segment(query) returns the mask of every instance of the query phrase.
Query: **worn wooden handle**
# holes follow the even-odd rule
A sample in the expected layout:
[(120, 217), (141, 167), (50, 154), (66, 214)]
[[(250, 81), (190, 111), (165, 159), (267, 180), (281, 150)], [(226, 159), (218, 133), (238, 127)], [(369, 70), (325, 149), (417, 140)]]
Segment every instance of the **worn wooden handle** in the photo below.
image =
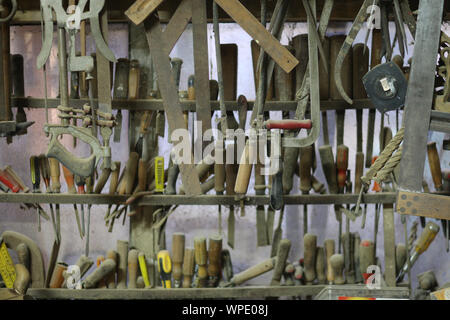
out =
[(181, 233), (174, 233), (172, 237), (172, 264), (173, 262), (172, 271), (173, 279), (176, 287), (181, 282), (182, 276), (182, 265), (184, 256), (185, 242), (185, 234)]
[(59, 193), (61, 188), (60, 179), (60, 168), (59, 166), (60, 164), (58, 160), (54, 158), (49, 158), (50, 174), (52, 185), (52, 191), (58, 193)]
[(327, 180), (328, 188), (329, 193), (334, 194), (338, 194), (338, 185), (337, 180), (336, 167), (333, 153), (331, 145), (324, 145), (319, 147), (319, 152), (321, 160), (322, 166), (323, 171)]
[[(106, 284), (108, 289), (115, 289), (116, 287), (116, 267), (115, 269), (107, 276), (106, 280)], [(118, 254), (117, 253), (115, 250), (109, 250), (106, 255), (106, 259), (112, 259), (116, 264), (116, 266), (117, 267)]]
[(217, 285), (219, 277), (221, 273), (221, 264), (222, 242), (222, 236), (214, 236), (209, 238), (208, 258), (209, 262), (208, 265), (207, 270), (210, 281), (209, 286), (213, 287)]
[(116, 268), (116, 264), (114, 260), (110, 259), (106, 259), (100, 266), (83, 281), (83, 288), (88, 289), (92, 288), (96, 288), (97, 284)]
[(375, 263), (375, 249), (374, 244), (372, 241), (368, 240), (362, 240), (360, 244), (359, 250), (360, 266), (360, 270), (362, 274), (363, 274), (367, 273), (367, 269), (370, 265), (374, 265)]
[(331, 265), (330, 260), (331, 256), (335, 254), (335, 241), (331, 239), (327, 239), (329, 240), (325, 240), (324, 244), (326, 256), (327, 264), (327, 272), (326, 276), (328, 283), (333, 283), (335, 277), (334, 276), (334, 271)]
[(117, 255), (118, 260), (117, 273), (117, 289), (126, 289), (127, 268), (128, 258), (128, 243), (127, 241), (117, 240), (117, 249), (118, 257)]
[(195, 261), (198, 266), (198, 269), (199, 287), (205, 287), (208, 274), (207, 273), (207, 258), (208, 260), (206, 245), (206, 238), (202, 237), (197, 237), (194, 239)]
[(109, 190), (109, 194), (111, 195), (115, 194), (116, 191), (118, 186), (120, 171), (121, 164), (118, 160), (116, 163), (115, 161), (115, 171), (114, 169), (111, 173), (111, 176)]
[(250, 153), (250, 149), (249, 142), (247, 141), (240, 161), (238, 173), (236, 179), (236, 183), (233, 191), (237, 194), (246, 194), (247, 192), (251, 174), (253, 166), (249, 161)]
[(192, 277), (194, 273), (194, 268), (195, 264), (194, 259), (194, 249), (190, 248), (186, 248), (184, 251), (183, 268), (182, 270), (183, 274), (183, 282), (182, 284), (183, 288), (189, 288), (191, 287)]
[(277, 253), (277, 260), (274, 269), (273, 276), (272, 274), (271, 286), (276, 286), (280, 285), (281, 277), (284, 271), (289, 252), (291, 245), (291, 241), (287, 239), (282, 239), (279, 243)]
[(334, 282), (334, 284), (339, 285), (345, 284), (345, 280), (343, 275), (344, 265), (344, 256), (341, 254), (335, 254), (330, 257), (330, 264), (332, 269), (333, 267), (333, 272), (335, 277)]
[(315, 267), (316, 257), (316, 250), (317, 236), (312, 234), (307, 233), (304, 237), (304, 265), (305, 279), (307, 284), (312, 284), (316, 277)]
[(310, 191), (312, 186), (311, 173), (312, 168), (313, 164), (313, 153), (314, 151), (312, 145), (310, 146), (300, 148), (300, 163), (299, 167), (300, 185), (300, 190), (305, 193)]
[(128, 288), (131, 289), (135, 289), (136, 287), (136, 283), (138, 272), (138, 256), (139, 252), (135, 249), (131, 249), (128, 254)]
[(315, 268), (316, 274), (319, 284), (324, 284), (326, 283), (325, 264), (326, 266), (325, 257), (325, 251), (323, 247), (317, 247), (316, 250), (316, 261)]
[(67, 185), (68, 191), (68, 193), (75, 194), (76, 194), (76, 190), (74, 182), (74, 174), (68, 169), (64, 166), (62, 166), (63, 170), (64, 177)]
[(256, 265), (251, 267), (236, 275), (230, 280), (231, 283), (235, 285), (239, 285), (249, 280), (259, 276), (273, 269), (276, 263), (277, 257), (273, 257), (266, 260)]
[(135, 152), (131, 152), (126, 166), (125, 177), (124, 177), (126, 185), (126, 194), (131, 194), (133, 191), (136, 175), (137, 168), (139, 159), (139, 155)]
[(109, 168), (104, 168), (95, 186), (94, 191), (95, 194), (100, 194), (102, 191), (111, 174), (111, 169)]
[(124, 12), (130, 20), (136, 25), (138, 25), (144, 21), (151, 13), (155, 11), (158, 7), (164, 0), (138, 0)]
[(435, 142), (431, 142), (427, 144), (427, 146), (428, 160), (431, 172), (434, 185), (437, 191), (438, 190), (442, 190), (443, 186), (442, 178), (442, 174), (439, 156), (437, 151), (436, 144)]

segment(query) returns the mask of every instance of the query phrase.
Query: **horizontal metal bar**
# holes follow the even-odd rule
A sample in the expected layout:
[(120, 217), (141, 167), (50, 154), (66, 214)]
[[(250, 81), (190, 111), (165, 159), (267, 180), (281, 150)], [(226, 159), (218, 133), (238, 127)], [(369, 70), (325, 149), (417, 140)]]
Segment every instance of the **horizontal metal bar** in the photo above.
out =
[[(164, 110), (162, 100), (158, 99), (150, 99), (122, 100), (112, 100), (112, 105), (113, 109), (132, 110)], [(374, 107), (368, 98), (367, 99), (355, 100), (352, 106), (342, 100), (329, 100), (321, 101), (321, 111), (353, 109), (370, 109)], [(35, 108), (45, 108), (44, 98), (36, 98), (28, 97), (26, 98), (12, 98), (12, 107)], [(297, 106), (297, 101), (268, 101), (265, 105), (265, 111), (295, 111)], [(196, 101), (180, 100), (183, 110), (184, 111), (196, 112)], [(69, 99), (69, 105), (73, 108), (80, 108), (85, 104), (89, 104), (89, 99)], [(226, 110), (238, 111), (237, 101), (225, 101)], [(60, 103), (60, 99), (48, 98), (48, 108), (56, 108)], [(211, 109), (215, 111), (220, 110), (219, 101), (211, 101)], [(249, 101), (249, 110), (253, 110), (254, 101)]]
[[(128, 196), (124, 196), (101, 194), (87, 194), (83, 195), (65, 194), (2, 193), (0, 193), (0, 202), (19, 203), (48, 203), (71, 204), (75, 203), (80, 204), (120, 204), (125, 202)], [(167, 206), (172, 205), (240, 205), (240, 201), (235, 199), (233, 195), (203, 195), (199, 196), (173, 195), (149, 195), (141, 198), (135, 202), (140, 206), (161, 205)], [(286, 205), (312, 204), (319, 205), (342, 204), (356, 204), (358, 195), (354, 194), (315, 194), (303, 195), (299, 194), (284, 196), (284, 201)], [(363, 196), (362, 203), (394, 203), (396, 198), (396, 193), (383, 193), (367, 194)], [(270, 199), (268, 195), (263, 196), (247, 195), (244, 201), (245, 205), (268, 205)]]
[(59, 289), (34, 289), (30, 288), (26, 293), (34, 299), (58, 299), (101, 300), (120, 299), (132, 300), (145, 299), (221, 299), (232, 298), (254, 298), (292, 296), (313, 296), (319, 293), (326, 285), (305, 285), (303, 286), (251, 286), (228, 288), (190, 288), (164, 289), (160, 288), (150, 289), (117, 289), (113, 290), (103, 289), (87, 289), (81, 290)]
[(432, 110), (431, 115), (430, 130), (433, 131), (439, 132), (450, 133), (450, 113), (446, 112), (443, 112)]

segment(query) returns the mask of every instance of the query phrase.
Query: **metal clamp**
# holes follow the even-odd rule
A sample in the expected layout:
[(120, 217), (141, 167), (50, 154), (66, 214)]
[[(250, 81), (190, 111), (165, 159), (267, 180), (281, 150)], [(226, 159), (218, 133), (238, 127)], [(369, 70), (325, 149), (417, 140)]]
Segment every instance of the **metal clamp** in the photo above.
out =
[[(47, 151), (46, 156), (50, 158), (55, 158), (58, 160), (73, 173), (82, 177), (87, 177), (92, 175), (101, 158), (104, 158), (104, 161), (110, 162), (111, 152), (110, 147), (106, 147), (102, 146), (97, 138), (92, 135), (91, 129), (79, 127), (71, 125), (45, 124), (44, 129), (45, 132), (51, 135), (51, 140)], [(75, 157), (58, 141), (58, 137), (65, 134), (68, 134), (73, 136), (88, 144), (92, 150), (92, 154), (87, 158), (79, 158)]]

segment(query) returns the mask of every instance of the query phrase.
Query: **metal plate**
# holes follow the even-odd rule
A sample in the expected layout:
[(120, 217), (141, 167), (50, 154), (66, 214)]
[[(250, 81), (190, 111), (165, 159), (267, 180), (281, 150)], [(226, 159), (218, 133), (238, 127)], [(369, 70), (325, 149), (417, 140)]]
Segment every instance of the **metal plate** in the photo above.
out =
[(398, 109), (404, 106), (407, 88), (407, 81), (401, 69), (393, 62), (383, 64), (379, 65), (367, 73), (363, 78), (363, 83), (369, 98), (370, 98), (376, 109), (383, 113), (384, 112)]
[(437, 195), (425, 193), (417, 193), (413, 192), (399, 191), (397, 199), (397, 206), (396, 211), (401, 214), (405, 214), (428, 217), (433, 218), (450, 220), (450, 196)]

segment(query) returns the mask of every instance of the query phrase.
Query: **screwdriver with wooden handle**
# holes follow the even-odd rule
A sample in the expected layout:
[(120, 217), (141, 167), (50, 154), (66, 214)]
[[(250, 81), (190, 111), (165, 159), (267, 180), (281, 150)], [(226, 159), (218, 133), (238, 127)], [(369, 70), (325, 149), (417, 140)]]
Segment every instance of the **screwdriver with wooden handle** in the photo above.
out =
[(277, 258), (274, 269), (271, 282), (270, 285), (273, 286), (279, 286), (281, 283), (281, 277), (285, 269), (286, 262), (288, 257), (291, 245), (291, 241), (287, 239), (282, 239), (279, 243), (277, 251)]
[[(50, 181), (50, 167), (48, 159), (44, 154), (40, 154), (38, 158), (39, 158), (39, 164), (40, 172), (42, 176), (46, 189), (46, 193), (50, 193), (51, 192)], [(55, 235), (57, 235), (56, 225), (55, 220), (55, 216), (52, 203), (49, 204)]]
[[(437, 151), (436, 142), (431, 142), (427, 144), (428, 161), (432, 177), (435, 188), (438, 191), (443, 191), (443, 185), (442, 172), (441, 168), (439, 155)], [(450, 225), (447, 220), (441, 218), (442, 229), (443, 227), (443, 232), (446, 242), (446, 251), (449, 252), (449, 227)]]
[[(58, 160), (54, 158), (49, 158), (50, 172), (51, 184), (51, 188), (53, 193), (60, 193), (61, 186), (60, 181), (60, 164)], [(55, 204), (56, 212), (56, 227), (57, 231), (58, 241), (61, 241), (60, 226), (60, 206), (59, 204)]]
[[(78, 175), (75, 175), (74, 177), (75, 183), (77, 186), (77, 193), (81, 195), (86, 193), (85, 190), (85, 179)], [(81, 228), (83, 236), (85, 235), (85, 216), (84, 205), (82, 204), (80, 204), (81, 210)]]
[(413, 254), (410, 256), (409, 260), (405, 264), (397, 277), (396, 281), (398, 282), (402, 280), (404, 275), (408, 272), (410, 267), (412, 268), (414, 264), (422, 253), (426, 251), (435, 238), (439, 230), (439, 226), (433, 222), (429, 221), (423, 231), (415, 246)]
[(182, 265), (184, 256), (185, 244), (185, 234), (181, 233), (174, 233), (172, 237), (172, 252), (173, 260), (172, 258), (173, 266), (173, 274), (174, 288), (178, 288), (181, 286), (182, 274)]
[[(62, 164), (64, 179), (65, 179), (69, 195), (70, 194), (76, 194), (77, 192), (74, 183), (74, 174), (67, 168), (63, 165)], [(74, 212), (78, 229), (81, 238), (83, 238), (83, 234), (81, 226), (80, 218), (78, 210), (76, 204), (73, 204), (74, 208)]]
[(190, 248), (186, 248), (184, 251), (183, 266), (182, 272), (183, 276), (183, 280), (182, 285), (183, 288), (191, 288), (192, 280), (192, 278), (194, 274), (195, 261), (194, 254), (194, 249)]
[(312, 284), (316, 278), (315, 266), (316, 262), (317, 236), (309, 233), (304, 235), (304, 268), (306, 284)]

